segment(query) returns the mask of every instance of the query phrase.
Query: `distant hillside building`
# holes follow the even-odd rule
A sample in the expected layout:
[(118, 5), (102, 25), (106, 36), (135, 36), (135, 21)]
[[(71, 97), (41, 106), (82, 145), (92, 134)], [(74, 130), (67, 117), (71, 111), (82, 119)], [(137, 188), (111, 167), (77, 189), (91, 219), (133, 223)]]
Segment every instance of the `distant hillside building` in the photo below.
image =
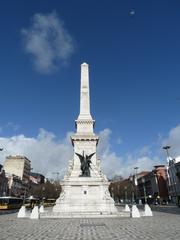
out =
[(9, 155), (11, 156), (7, 156), (4, 163), (4, 169), (7, 174), (10, 174), (18, 176), (20, 179), (21, 180), (27, 182), (29, 181), (31, 165), (31, 161), (27, 158), (24, 156), (14, 155), (16, 156)]

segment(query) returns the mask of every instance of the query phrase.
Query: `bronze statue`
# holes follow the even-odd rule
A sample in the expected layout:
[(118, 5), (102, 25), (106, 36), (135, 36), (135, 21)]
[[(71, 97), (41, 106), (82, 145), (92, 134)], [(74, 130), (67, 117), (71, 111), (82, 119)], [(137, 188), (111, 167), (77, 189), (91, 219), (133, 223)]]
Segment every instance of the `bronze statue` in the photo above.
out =
[(90, 164), (92, 163), (91, 160), (92, 156), (96, 153), (95, 152), (89, 155), (84, 155), (84, 151), (83, 150), (83, 155), (76, 153), (75, 154), (79, 157), (81, 164), (81, 168), (82, 174), (79, 176), (84, 177), (90, 177), (90, 168), (91, 168)]

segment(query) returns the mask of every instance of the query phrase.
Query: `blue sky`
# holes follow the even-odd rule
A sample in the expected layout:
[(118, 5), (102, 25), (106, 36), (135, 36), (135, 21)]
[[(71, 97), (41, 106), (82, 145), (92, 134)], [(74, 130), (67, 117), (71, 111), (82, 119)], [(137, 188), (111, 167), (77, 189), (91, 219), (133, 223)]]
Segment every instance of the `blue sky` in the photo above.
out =
[[(114, 154), (120, 158), (134, 154), (134, 159), (145, 146), (148, 150), (148, 157), (162, 157), (160, 149), (164, 139), (168, 139), (171, 129), (177, 129), (180, 123), (180, 83), (179, 79), (180, 73), (180, 30), (179, 26), (180, 18), (179, 10), (180, 6), (179, 1), (152, 1), (108, 0), (100, 1), (46, 0), (16, 1), (2, 0), (0, 11), (1, 18), (0, 25), (1, 32), (0, 43), (0, 79), (1, 85), (0, 98), (1, 106), (0, 129), (1, 143), (4, 144), (4, 140), (23, 134), (27, 138), (37, 138), (40, 128), (52, 133), (56, 136), (56, 141), (62, 142), (68, 132), (74, 131), (74, 121), (77, 117), (79, 112), (80, 64), (85, 61), (90, 64), (91, 111), (96, 123), (95, 131), (99, 133), (108, 128), (108, 146)], [(44, 30), (49, 35), (44, 44), (33, 45), (32, 35), (43, 37)], [(14, 153), (6, 146), (7, 152)], [(48, 21), (43, 26), (43, 20)]]

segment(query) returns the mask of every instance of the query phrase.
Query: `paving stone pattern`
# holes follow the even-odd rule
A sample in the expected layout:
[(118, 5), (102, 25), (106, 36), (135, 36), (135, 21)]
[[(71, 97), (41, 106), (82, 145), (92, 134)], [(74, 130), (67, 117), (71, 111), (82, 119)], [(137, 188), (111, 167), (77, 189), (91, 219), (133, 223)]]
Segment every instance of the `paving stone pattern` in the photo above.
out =
[(131, 240), (135, 239), (142, 240), (140, 239), (148, 240), (152, 239), (157, 240), (180, 240), (180, 212), (178, 208), (169, 208), (165, 208), (166, 211), (155, 209), (153, 217), (143, 217), (139, 219), (126, 218), (100, 219), (41, 219), (37, 220), (23, 219), (17, 219), (17, 213), (2, 215), (0, 215), (0, 240), (48, 240), (96, 240)]

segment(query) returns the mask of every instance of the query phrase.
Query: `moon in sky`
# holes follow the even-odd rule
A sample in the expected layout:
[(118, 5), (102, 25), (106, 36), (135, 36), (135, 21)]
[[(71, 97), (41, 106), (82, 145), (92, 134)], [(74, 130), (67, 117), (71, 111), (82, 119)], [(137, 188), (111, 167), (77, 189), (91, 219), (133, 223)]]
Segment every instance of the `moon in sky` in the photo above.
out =
[(135, 10), (133, 9), (130, 10), (130, 15), (133, 16), (135, 15)]

